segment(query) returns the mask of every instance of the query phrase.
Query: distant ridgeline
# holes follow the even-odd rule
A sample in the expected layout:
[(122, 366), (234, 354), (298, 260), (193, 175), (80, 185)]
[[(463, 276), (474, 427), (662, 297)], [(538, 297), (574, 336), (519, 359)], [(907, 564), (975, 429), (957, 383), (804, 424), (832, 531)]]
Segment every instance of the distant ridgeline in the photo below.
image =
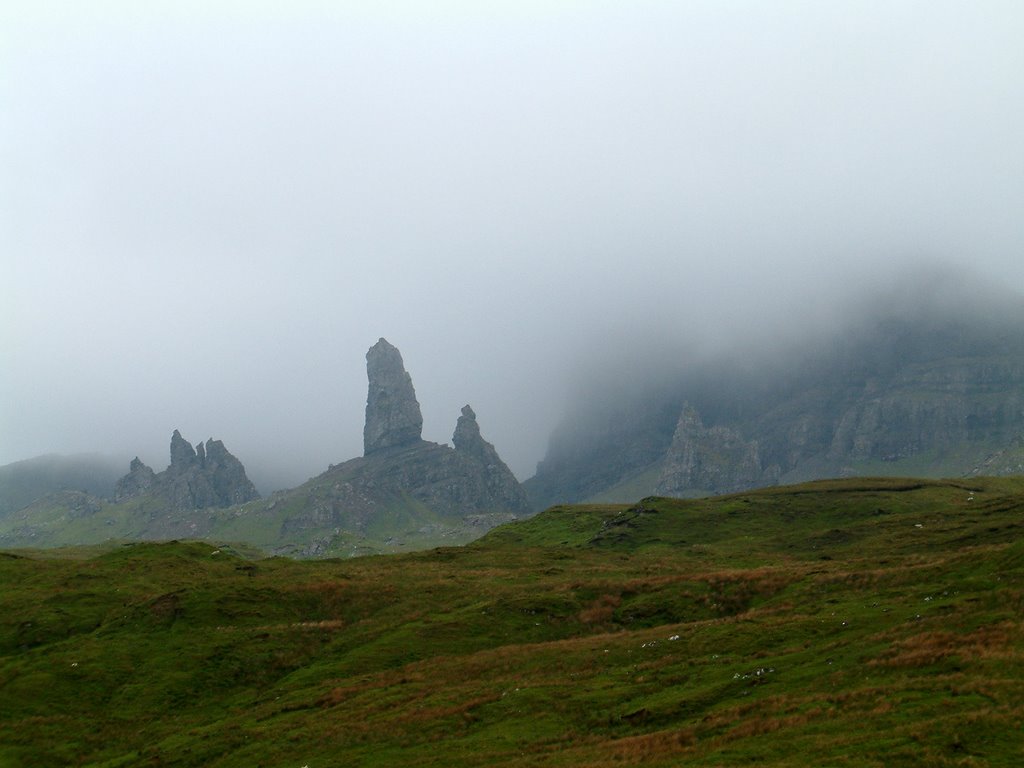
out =
[(648, 495), (701, 496), (820, 478), (874, 475), (936, 477), (1024, 474), (1024, 314), (1018, 299), (989, 303), (970, 292), (957, 304), (946, 298), (940, 310), (919, 295), (916, 306), (868, 312), (841, 332), (771, 358), (764, 354), (696, 366), (672, 386), (619, 399), (610, 407), (596, 408), (583, 398), (554, 433), (536, 475), (524, 484), (535, 507), (582, 500), (631, 501)]
[(205, 445), (200, 442), (194, 448), (175, 430), (172, 436), (170, 450), (171, 464), (164, 472), (156, 474), (136, 457), (131, 463), (129, 473), (118, 481), (114, 498), (115, 502), (125, 502), (148, 494), (165, 498), (171, 510), (185, 511), (215, 507), (225, 507), (250, 501), (261, 497), (249, 480), (240, 461), (228, 452), (221, 441), (208, 440)]
[(177, 538), (209, 538), (251, 544), (272, 552), (304, 556), (331, 556), (407, 550), (472, 540), (496, 525), (529, 513), (526, 493), (490, 443), (483, 439), (472, 407), (463, 407), (450, 446), (423, 441), (421, 409), (399, 351), (382, 338), (367, 353), (368, 390), (363, 456), (335, 466), (299, 487), (261, 500), (242, 464), (217, 439), (191, 446), (176, 429), (170, 443), (170, 466), (158, 474), (136, 457), (108, 500), (83, 491), (56, 490), (19, 509), (0, 512), (0, 547), (40, 547), (97, 543), (110, 539), (161, 540)]
[(121, 462), (96, 454), (61, 455), (52, 454), (19, 461), (0, 467), (0, 520), (8, 513), (18, 510), (49, 493), (68, 490), (83, 491), (94, 496), (110, 497), (114, 494), (115, 484), (123, 469)]

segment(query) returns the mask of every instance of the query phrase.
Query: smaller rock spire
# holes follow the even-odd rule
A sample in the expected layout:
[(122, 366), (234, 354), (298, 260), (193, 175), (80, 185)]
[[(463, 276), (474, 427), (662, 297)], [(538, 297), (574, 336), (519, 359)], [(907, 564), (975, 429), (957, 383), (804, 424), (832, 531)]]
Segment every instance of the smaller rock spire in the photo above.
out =
[(116, 486), (115, 495), (115, 502), (121, 502), (141, 495), (149, 491), (154, 484), (155, 474), (153, 470), (144, 464), (137, 456), (131, 461), (128, 474), (119, 479)]
[(468, 403), (462, 409), (452, 439), (453, 445), (456, 450), (468, 451), (472, 453), (479, 453), (481, 448), (488, 445), (483, 439), (476, 418), (476, 414)]
[(467, 405), (463, 407), (452, 438), (452, 442), (457, 455), (462, 456), (478, 467), (486, 487), (489, 498), (498, 500), (499, 507), (518, 513), (529, 512), (529, 503), (522, 488), (511, 471), (500, 457), (493, 445), (483, 438), (473, 409)]
[(221, 441), (210, 439), (193, 447), (175, 429), (171, 441), (171, 463), (165, 471), (157, 474), (136, 457), (130, 464), (129, 474), (121, 478), (117, 485), (115, 501), (124, 501), (152, 491), (165, 498), (173, 509), (183, 511), (213, 507), (225, 507), (259, 498), (259, 493), (246, 475), (244, 467), (238, 459), (228, 452)]

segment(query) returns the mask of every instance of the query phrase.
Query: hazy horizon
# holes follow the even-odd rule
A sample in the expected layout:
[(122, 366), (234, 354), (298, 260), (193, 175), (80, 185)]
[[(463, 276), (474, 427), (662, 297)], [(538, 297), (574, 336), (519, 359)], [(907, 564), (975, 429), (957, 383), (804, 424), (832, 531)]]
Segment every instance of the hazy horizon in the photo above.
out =
[(46, 453), (102, 452), (164, 468), (173, 429), (192, 442), (217, 438), (266, 484), (293, 484), (362, 453), (366, 350), (382, 335), (401, 350), (424, 414), (423, 439), (448, 443), (463, 404), (474, 406), (481, 429), (521, 480), (531, 475), (576, 385), (597, 370), (643, 376), (643, 360), (785, 340), (846, 317), (862, 296), (918, 270), (945, 270), (1019, 293), (1024, 282), (1024, 6), (1011, 2), (779, 3), (717, 2), (607, 4), (431, 3), (258, 4), (244, 10), (227, 2), (67, 7), (43, 1), (0, 8), (0, 415), (0, 465)]

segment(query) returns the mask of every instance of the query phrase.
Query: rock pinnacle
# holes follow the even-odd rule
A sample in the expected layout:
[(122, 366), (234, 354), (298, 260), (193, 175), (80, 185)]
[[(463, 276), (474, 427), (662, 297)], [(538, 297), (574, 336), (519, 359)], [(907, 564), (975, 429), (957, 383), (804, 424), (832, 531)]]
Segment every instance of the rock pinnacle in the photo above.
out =
[(400, 351), (382, 338), (367, 351), (368, 392), (364, 430), (364, 456), (381, 450), (413, 444), (421, 441), (422, 417), (410, 375), (406, 372)]

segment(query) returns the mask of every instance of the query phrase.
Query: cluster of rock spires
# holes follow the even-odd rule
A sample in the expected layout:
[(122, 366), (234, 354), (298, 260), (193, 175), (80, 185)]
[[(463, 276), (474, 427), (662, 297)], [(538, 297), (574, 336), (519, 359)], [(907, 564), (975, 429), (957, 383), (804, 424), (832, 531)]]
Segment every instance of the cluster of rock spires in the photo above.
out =
[[(382, 337), (367, 353), (368, 392), (364, 430), (364, 458), (414, 447), (450, 448), (422, 440), (422, 416), (411, 378), (406, 370), (399, 350)], [(462, 408), (452, 440), (455, 452), (472, 460), (485, 472), (488, 481), (495, 489), (525, 502), (525, 498), (514, 476), (498, 455), (492, 444), (483, 439), (472, 408), (468, 404)]]
[(364, 430), (364, 455), (332, 467), (297, 488), (278, 492), (261, 502), (241, 463), (216, 439), (192, 445), (175, 429), (170, 442), (170, 465), (159, 474), (136, 457), (131, 461), (128, 474), (118, 480), (112, 501), (123, 509), (109, 515), (111, 502), (80, 492), (53, 493), (20, 510), (21, 515), (4, 528), (0, 518), (0, 545), (35, 546), (66, 542), (61, 531), (68, 520), (78, 520), (80, 529), (91, 531), (75, 543), (90, 543), (114, 537), (157, 540), (223, 536), (261, 546), (272, 552), (301, 556), (346, 555), (469, 542), (494, 526), (531, 512), (525, 491), (491, 444), (482, 437), (473, 408), (466, 404), (458, 418), (450, 446), (422, 440), (422, 416), (411, 379), (397, 349), (381, 338), (367, 353), (368, 392)]
[[(406, 370), (399, 350), (381, 337), (367, 353), (368, 392), (364, 430), (364, 456), (369, 457), (383, 452), (423, 445), (442, 447), (422, 440), (422, 416), (410, 375)], [(468, 404), (462, 408), (452, 439), (455, 451), (475, 461), (486, 471), (488, 479), (494, 487), (515, 496), (518, 483), (493, 446), (483, 439), (473, 409)]]
[(525, 492), (493, 446), (482, 437), (473, 409), (468, 405), (463, 407), (452, 438), (453, 447), (422, 440), (422, 415), (412, 382), (398, 349), (382, 338), (366, 352), (368, 391), (364, 432), (364, 456), (331, 468), (332, 475), (346, 478), (325, 501), (330, 507), (330, 516), (361, 519), (363, 525), (369, 524), (374, 513), (396, 496), (403, 495), (423, 504), (444, 517), (463, 517), (481, 513), (503, 512), (518, 515), (528, 513), (530, 509)]
[[(275, 494), (261, 507), (245, 507), (231, 516), (273, 514), (285, 499), (290, 511), (279, 525), (283, 541), (316, 541), (299, 554), (323, 554), (338, 536), (368, 537), (379, 541), (449, 530), (460, 540), (466, 540), (497, 524), (531, 511), (525, 492), (492, 445), (482, 437), (473, 409), (467, 404), (458, 419), (452, 439), (453, 447), (422, 440), (422, 413), (399, 350), (382, 338), (366, 352), (368, 387), (364, 432), (364, 455), (335, 466), (296, 489)], [(154, 518), (149, 529), (158, 536), (203, 535), (213, 524), (212, 519), (186, 513), (204, 509), (233, 507), (260, 498), (241, 464), (217, 439), (191, 446), (176, 429), (170, 443), (170, 466), (159, 474), (135, 457), (128, 473), (116, 484), (115, 504), (136, 500), (154, 512), (162, 510), (175, 513)]]
[(242, 463), (227, 450), (221, 441), (210, 439), (204, 445), (201, 441), (194, 447), (175, 429), (170, 442), (170, 464), (164, 472), (156, 473), (137, 457), (132, 460), (128, 474), (118, 480), (114, 501), (119, 503), (148, 494), (156, 494), (166, 499), (173, 510), (186, 511), (216, 507), (226, 507), (260, 498), (259, 494), (247, 476)]

